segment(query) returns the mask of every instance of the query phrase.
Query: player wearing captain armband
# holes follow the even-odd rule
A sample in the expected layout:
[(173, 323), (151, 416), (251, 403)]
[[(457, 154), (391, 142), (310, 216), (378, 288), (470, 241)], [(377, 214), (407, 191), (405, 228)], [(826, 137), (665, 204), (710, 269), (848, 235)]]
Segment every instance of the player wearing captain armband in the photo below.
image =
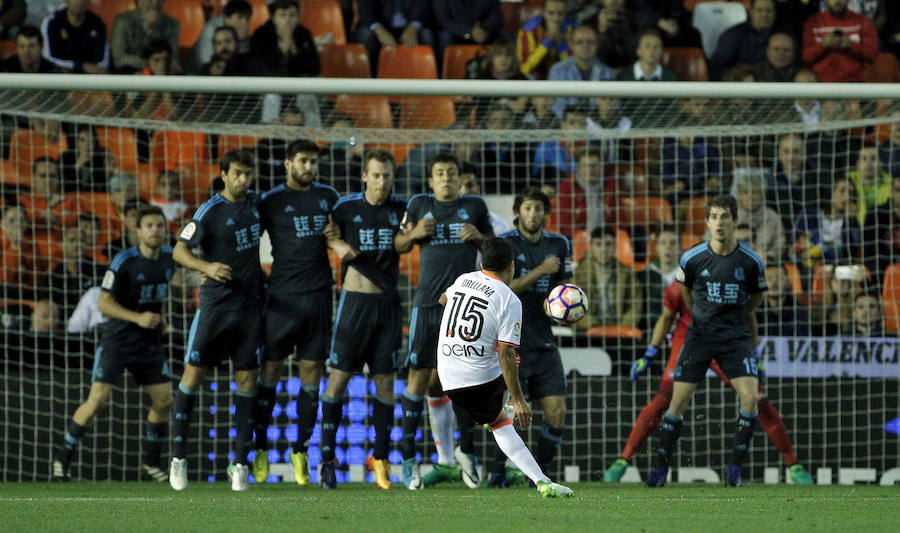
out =
[[(476, 424), (488, 424), (501, 450), (536, 486), (543, 497), (561, 497), (573, 495), (572, 489), (551, 481), (542, 470), (512, 425), (515, 420), (522, 430), (527, 429), (532, 419), (531, 408), (525, 400), (519, 380), (516, 355), (522, 332), (522, 305), (518, 297), (509, 287), (515, 272), (514, 250), (507, 240), (491, 239), (482, 245), (482, 270), (460, 275), (440, 298), (444, 304), (437, 346), (437, 370), (443, 389), (458, 409), (465, 410)], [(508, 416), (504, 407), (507, 390), (514, 419)]]

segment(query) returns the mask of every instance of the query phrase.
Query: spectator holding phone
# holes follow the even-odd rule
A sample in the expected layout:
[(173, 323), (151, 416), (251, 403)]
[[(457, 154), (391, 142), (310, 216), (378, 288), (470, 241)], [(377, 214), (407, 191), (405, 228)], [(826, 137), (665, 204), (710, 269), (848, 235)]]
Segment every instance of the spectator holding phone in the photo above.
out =
[(876, 30), (871, 20), (865, 16), (846, 9), (850, 0), (826, 0), (826, 10), (807, 19), (804, 25), (802, 58), (804, 63), (810, 64), (820, 82), (860, 82), (865, 65), (874, 61), (878, 53), (878, 38)]

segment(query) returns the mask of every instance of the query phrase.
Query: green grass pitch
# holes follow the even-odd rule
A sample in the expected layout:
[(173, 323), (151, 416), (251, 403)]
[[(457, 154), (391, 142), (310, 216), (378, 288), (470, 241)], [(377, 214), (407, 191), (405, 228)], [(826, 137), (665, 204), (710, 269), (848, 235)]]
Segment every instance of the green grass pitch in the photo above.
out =
[(134, 483), (79, 482), (66, 484), (36, 483), (0, 483), (0, 512), (4, 532), (44, 531), (178, 531), (257, 531), (438, 532), (471, 533), (493, 531), (507, 533), (564, 531), (568, 533), (587, 531), (699, 531), (710, 533), (722, 531), (797, 532), (841, 531), (900, 532), (900, 495), (897, 487), (863, 486), (816, 486), (810, 487), (751, 485), (736, 489), (704, 484), (672, 485), (662, 489), (649, 489), (633, 484), (575, 483), (575, 497), (561, 500), (542, 499), (535, 490), (524, 488), (469, 490), (459, 482), (412, 493), (397, 486), (387, 493), (365, 484), (342, 484), (337, 490), (325, 492), (316, 487), (300, 487), (290, 484), (253, 485), (246, 493), (231, 493), (228, 483), (192, 483), (184, 493), (176, 493), (164, 484)]

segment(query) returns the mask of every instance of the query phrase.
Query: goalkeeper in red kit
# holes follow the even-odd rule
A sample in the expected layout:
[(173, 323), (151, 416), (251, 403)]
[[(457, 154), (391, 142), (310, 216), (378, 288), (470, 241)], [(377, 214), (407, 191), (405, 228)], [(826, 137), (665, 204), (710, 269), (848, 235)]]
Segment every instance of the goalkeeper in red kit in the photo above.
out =
[[(605, 473), (604, 480), (608, 482), (618, 482), (623, 477), (635, 452), (658, 427), (672, 397), (674, 372), (691, 318), (691, 313), (682, 296), (679, 282), (675, 281), (665, 289), (663, 311), (655, 325), (649, 345), (644, 356), (633, 363), (630, 375), (631, 380), (637, 381), (659, 355), (665, 338), (677, 321), (672, 337), (671, 352), (657, 394), (643, 409), (639, 415), (620, 458), (615, 461)], [(789, 469), (790, 476), (795, 484), (808, 485), (813, 483), (811, 476), (798, 461), (783, 421), (776, 408), (766, 396), (760, 383), (758, 405), (760, 422), (772, 442), (781, 454)], [(714, 360), (710, 366), (728, 387), (733, 388), (729, 380), (720, 369), (718, 363)]]

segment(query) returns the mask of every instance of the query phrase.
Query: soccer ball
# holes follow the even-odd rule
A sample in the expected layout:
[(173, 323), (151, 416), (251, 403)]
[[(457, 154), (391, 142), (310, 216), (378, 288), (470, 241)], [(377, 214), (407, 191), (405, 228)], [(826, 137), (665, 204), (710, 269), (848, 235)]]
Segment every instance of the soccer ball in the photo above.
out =
[(560, 324), (569, 325), (576, 323), (584, 317), (588, 310), (588, 300), (586, 295), (580, 287), (572, 284), (561, 284), (552, 289), (544, 303), (544, 309), (546, 314), (552, 319)]

